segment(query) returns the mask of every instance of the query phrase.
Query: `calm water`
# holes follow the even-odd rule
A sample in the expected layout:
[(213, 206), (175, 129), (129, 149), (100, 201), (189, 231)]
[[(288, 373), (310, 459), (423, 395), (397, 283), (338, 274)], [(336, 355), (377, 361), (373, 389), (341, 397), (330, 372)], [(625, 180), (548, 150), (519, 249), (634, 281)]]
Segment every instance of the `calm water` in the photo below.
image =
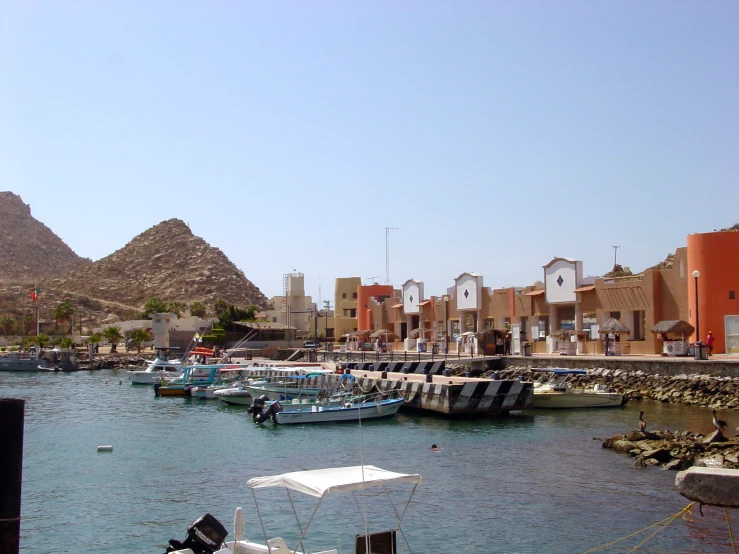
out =
[[(294, 427), (254, 426), (244, 408), (224, 406), (214, 401), (154, 397), (151, 387), (129, 385), (124, 370), (59, 374), (0, 374), (0, 396), (26, 399), (21, 552), (79, 553), (164, 552), (168, 538), (184, 539), (188, 524), (207, 511), (215, 515), (232, 533), (233, 511), (237, 505), (245, 508), (247, 537), (261, 539), (250, 490), (244, 486), (248, 478), (288, 471), (364, 463), (402, 472), (419, 473), (424, 477), (402, 525), (413, 553), (583, 552), (622, 537), (672, 515), (689, 503), (673, 490), (675, 473), (652, 468), (633, 470), (633, 459), (602, 449), (598, 438), (636, 428), (639, 409), (645, 410), (649, 429), (690, 429), (697, 432), (711, 431), (709, 410), (635, 401), (620, 409), (526, 412), (495, 420), (457, 422), (405, 413), (392, 420), (363, 423)], [(693, 521), (678, 519), (639, 550), (643, 552), (732, 552), (722, 510), (706, 508), (702, 519), (695, 508)], [(339, 540), (344, 553), (352, 552), (352, 535), (360, 530), (356, 504), (337, 498), (324, 502), (314, 524), (315, 538), (307, 547), (334, 547)], [(264, 500), (269, 535), (284, 537), (290, 546), (297, 537), (290, 507), (282, 490), (258, 491), (260, 501)], [(627, 552), (648, 536), (644, 533), (603, 552)], [(371, 513), (371, 521), (381, 526), (390, 508)], [(113, 453), (97, 453), (97, 445), (114, 445)], [(306, 518), (312, 505), (297, 506)], [(440, 452), (428, 451), (432, 442), (442, 447)]]

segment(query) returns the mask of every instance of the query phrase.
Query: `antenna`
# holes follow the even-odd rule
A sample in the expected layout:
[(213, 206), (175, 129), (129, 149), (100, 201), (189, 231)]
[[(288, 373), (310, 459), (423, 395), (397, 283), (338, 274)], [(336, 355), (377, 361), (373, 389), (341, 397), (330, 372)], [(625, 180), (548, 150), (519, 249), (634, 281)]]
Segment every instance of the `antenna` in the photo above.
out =
[(390, 231), (397, 230), (399, 229), (395, 227), (385, 227), (386, 235), (386, 283), (384, 284), (390, 285), (390, 256), (389, 245)]
[(375, 280), (379, 278), (379, 276), (371, 276), (373, 277), (369, 277), (365, 278), (365, 280), (370, 282), (371, 283), (375, 283)]
[(614, 270), (617, 264), (617, 249), (621, 246), (617, 245), (612, 246), (614, 249)]

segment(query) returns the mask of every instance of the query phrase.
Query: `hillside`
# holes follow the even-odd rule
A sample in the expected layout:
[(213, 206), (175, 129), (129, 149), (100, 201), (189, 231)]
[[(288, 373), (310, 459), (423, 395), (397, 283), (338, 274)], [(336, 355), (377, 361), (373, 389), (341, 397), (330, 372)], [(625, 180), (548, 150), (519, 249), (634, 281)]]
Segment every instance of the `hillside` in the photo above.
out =
[(42, 280), (63, 275), (91, 261), (79, 256), (50, 229), (32, 216), (30, 206), (24, 203), (20, 196), (8, 191), (0, 193), (0, 237), (2, 237), (2, 248), (0, 248), (0, 282), (10, 282), (34, 284)]
[(267, 299), (223, 253), (192, 233), (189, 227), (180, 219), (170, 219), (151, 228), (137, 236), (121, 249), (94, 263), (80, 268), (64, 277), (51, 280), (46, 284), (47, 288), (62, 293), (88, 296), (99, 301), (114, 302), (122, 306), (141, 307), (149, 298), (158, 297), (167, 302), (177, 301), (189, 304), (197, 300), (210, 307), (216, 300), (223, 299), (238, 306), (246, 307), (253, 304), (261, 308), (267, 305)]

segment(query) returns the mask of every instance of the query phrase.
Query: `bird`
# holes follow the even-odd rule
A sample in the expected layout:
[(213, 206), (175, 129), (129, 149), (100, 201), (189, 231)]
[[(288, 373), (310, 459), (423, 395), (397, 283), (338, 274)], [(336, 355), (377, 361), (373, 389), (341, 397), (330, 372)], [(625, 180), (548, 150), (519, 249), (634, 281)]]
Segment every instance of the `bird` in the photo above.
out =
[(643, 418), (644, 411), (640, 411), (639, 418), (639, 425), (640, 431), (645, 432), (646, 428), (646, 422)]
[(712, 419), (713, 424), (721, 435), (726, 436), (726, 432), (728, 432), (728, 425), (726, 421), (716, 418), (716, 410), (712, 409), (713, 418)]

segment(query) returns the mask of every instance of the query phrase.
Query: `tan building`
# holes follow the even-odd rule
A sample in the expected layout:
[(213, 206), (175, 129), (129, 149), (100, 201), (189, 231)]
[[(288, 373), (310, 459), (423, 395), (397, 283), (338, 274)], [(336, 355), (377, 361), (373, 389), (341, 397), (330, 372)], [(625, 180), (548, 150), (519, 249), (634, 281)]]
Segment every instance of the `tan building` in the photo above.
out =
[(334, 304), (335, 320), (334, 333), (336, 338), (338, 339), (347, 334), (357, 330), (357, 309), (358, 289), (361, 285), (361, 277), (348, 277), (346, 278), (337, 278), (335, 284), (335, 297)]

